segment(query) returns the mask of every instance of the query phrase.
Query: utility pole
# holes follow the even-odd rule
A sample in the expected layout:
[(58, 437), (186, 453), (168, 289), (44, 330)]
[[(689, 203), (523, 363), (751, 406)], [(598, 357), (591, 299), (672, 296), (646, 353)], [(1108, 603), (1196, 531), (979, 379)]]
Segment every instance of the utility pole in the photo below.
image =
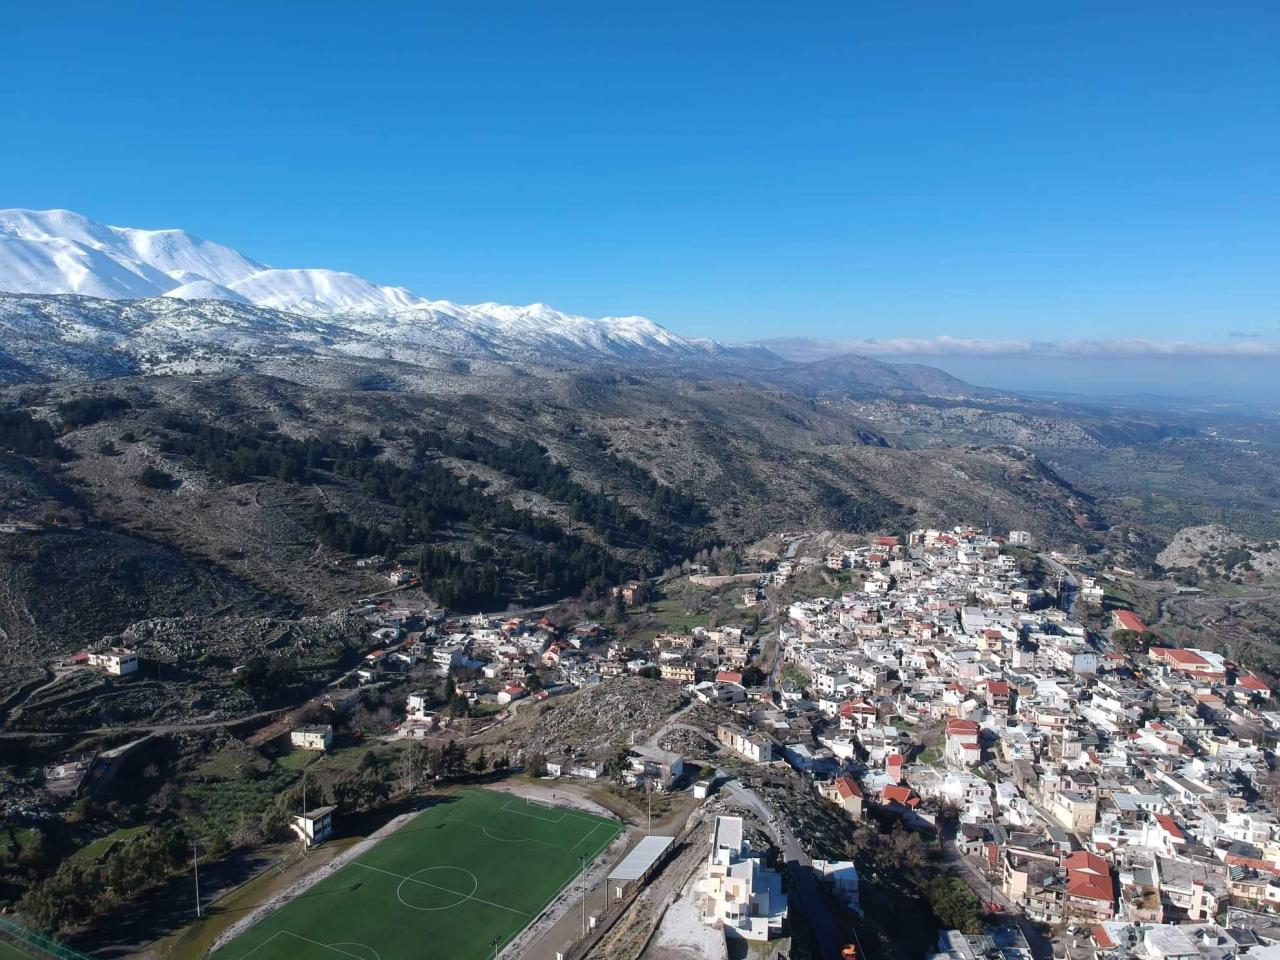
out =
[(646, 780), (647, 814), (647, 835), (651, 835), (652, 827), (652, 805), (651, 801), (652, 793), (652, 780)]
[(193, 839), (192, 843), (193, 849), (193, 870), (195, 886), (195, 899), (197, 919), (202, 918), (202, 908), (199, 888), (198, 865), (198, 851), (197, 840)]
[(586, 854), (580, 854), (579, 857), (581, 866), (580, 875), (580, 883), (582, 890), (582, 934), (585, 938), (586, 932), (586, 905), (587, 895), (585, 879)]
[(302, 779), (302, 827), (301, 831), (303, 840), (304, 853), (309, 850), (309, 846), (308, 829), (306, 817), (307, 809), (307, 775), (304, 767)]

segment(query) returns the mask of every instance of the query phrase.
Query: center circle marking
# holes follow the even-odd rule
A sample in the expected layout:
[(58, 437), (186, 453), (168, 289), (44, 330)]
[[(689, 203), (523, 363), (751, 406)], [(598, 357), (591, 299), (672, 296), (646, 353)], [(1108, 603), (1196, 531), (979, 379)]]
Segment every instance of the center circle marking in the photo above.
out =
[[(397, 898), (401, 904), (411, 909), (427, 912), (451, 909), (465, 902), (473, 896), (478, 889), (478, 880), (472, 872), (463, 868), (451, 866), (436, 866), (422, 869), (402, 879), (397, 888)], [(405, 888), (421, 886), (457, 897), (455, 901), (439, 906), (422, 906), (405, 900)], [(460, 888), (458, 883), (449, 883), (450, 875), (461, 875), (463, 888), (468, 880), (471, 885), (470, 891), (464, 892)]]

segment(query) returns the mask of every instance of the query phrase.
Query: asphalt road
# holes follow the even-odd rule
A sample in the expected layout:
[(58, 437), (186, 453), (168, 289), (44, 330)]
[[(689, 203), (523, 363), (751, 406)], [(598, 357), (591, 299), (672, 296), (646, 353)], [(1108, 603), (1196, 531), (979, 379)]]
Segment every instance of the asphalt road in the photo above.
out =
[(1041, 926), (1022, 914), (1019, 907), (1010, 901), (998, 887), (992, 884), (972, 860), (961, 853), (954, 842), (954, 824), (940, 842), (944, 858), (956, 868), (960, 876), (983, 903), (994, 902), (1001, 907), (1000, 922), (1018, 927), (1026, 939), (1036, 960), (1053, 960), (1053, 943), (1047, 936)]
[(1041, 560), (1048, 565), (1055, 575), (1061, 577), (1063, 589), (1061, 600), (1061, 607), (1070, 615), (1074, 615), (1074, 609), (1078, 596), (1078, 582), (1074, 572), (1069, 568), (1047, 554), (1042, 553), (1038, 555)]

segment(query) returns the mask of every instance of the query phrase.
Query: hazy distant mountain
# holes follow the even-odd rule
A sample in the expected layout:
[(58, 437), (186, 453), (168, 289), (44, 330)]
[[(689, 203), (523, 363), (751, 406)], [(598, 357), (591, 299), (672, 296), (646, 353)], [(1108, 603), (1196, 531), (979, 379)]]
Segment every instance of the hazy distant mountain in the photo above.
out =
[(994, 391), (972, 385), (939, 369), (919, 364), (894, 364), (853, 354), (846, 354), (802, 363), (788, 363), (770, 371), (769, 378), (798, 392), (807, 394), (858, 393), (919, 393), (951, 398), (992, 396)]

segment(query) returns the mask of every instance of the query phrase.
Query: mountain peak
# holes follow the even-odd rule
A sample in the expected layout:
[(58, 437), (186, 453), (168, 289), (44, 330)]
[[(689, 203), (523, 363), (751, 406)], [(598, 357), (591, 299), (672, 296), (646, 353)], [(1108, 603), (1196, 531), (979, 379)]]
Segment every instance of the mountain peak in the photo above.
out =
[(406, 336), (419, 342), (445, 324), (461, 327), (467, 336), (515, 338), (533, 348), (550, 343), (558, 349), (582, 349), (589, 353), (614, 353), (655, 348), (693, 352), (707, 349), (707, 345), (680, 337), (646, 318), (633, 316), (595, 319), (566, 313), (540, 301), (520, 307), (489, 302), (468, 306), (423, 297), (403, 287), (382, 285), (348, 272), (317, 268), (297, 269), (269, 267), (229, 248), (178, 229), (145, 230), (101, 224), (71, 210), (0, 210), (0, 291), (29, 294), (74, 294), (116, 300), (133, 300), (159, 296), (180, 300), (223, 300), (318, 318), (366, 315), (371, 319), (349, 321), (355, 327), (378, 328), (379, 336)]

